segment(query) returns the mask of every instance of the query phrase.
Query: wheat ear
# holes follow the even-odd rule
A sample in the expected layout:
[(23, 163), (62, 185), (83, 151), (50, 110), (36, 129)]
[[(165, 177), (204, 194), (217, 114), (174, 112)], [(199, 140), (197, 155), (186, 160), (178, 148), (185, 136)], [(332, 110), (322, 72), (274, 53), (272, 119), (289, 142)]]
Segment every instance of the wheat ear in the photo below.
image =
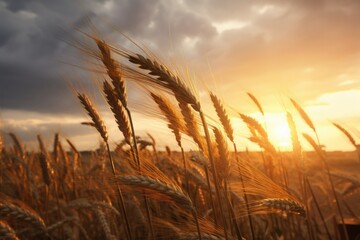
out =
[[(108, 135), (106, 127), (98, 112), (97, 111), (91, 101), (87, 96), (88, 95), (84, 94), (78, 93), (78, 97), (83, 106), (88, 113), (88, 114), (91, 118), (96, 128), (105, 142), (108, 155), (112, 170), (114, 176), (116, 176), (116, 171), (114, 162), (112, 158), (110, 148), (108, 142)], [(127, 213), (124, 202), (124, 198), (121, 190), (119, 185), (117, 185), (117, 191), (119, 199), (118, 198), (119, 209), (121, 209), (123, 217), (124, 222), (126, 223), (127, 236), (129, 240), (132, 240), (132, 235)]]
[(183, 123), (180, 119), (179, 115), (176, 111), (174, 106), (165, 98), (161, 96), (154, 93), (150, 93), (151, 96), (161, 111), (165, 116), (168, 121), (168, 126), (174, 134), (176, 140), (179, 147), (182, 147), (181, 140), (181, 136), (180, 131), (183, 130), (184, 132), (185, 127)]
[[(233, 129), (229, 118), (227, 113), (220, 100), (216, 95), (210, 92), (210, 97), (213, 103), (214, 107), (227, 136), (233, 144), (236, 159), (240, 177), (240, 180), (242, 184), (243, 188), (243, 192), (245, 200), (247, 211), (247, 213), (249, 213), (249, 211), (248, 196), (247, 196), (244, 183), (241, 169), (240, 165), (240, 161), (238, 157), (237, 148), (234, 140), (233, 133)], [(254, 239), (254, 233), (252, 220), (250, 215), (251, 214), (247, 214), (251, 233), (251, 238)]]
[(66, 139), (67, 142), (70, 147), (75, 154), (78, 155), (79, 159), (81, 156), (81, 155), (77, 148), (76, 147), (73, 143), (71, 143), (73, 142), (68, 139)]
[(138, 65), (140, 69), (148, 70), (150, 75), (158, 77), (152, 81), (156, 84), (172, 91), (176, 97), (181, 99), (192, 106), (196, 111), (200, 111), (200, 104), (195, 96), (179, 77), (172, 73), (166, 66), (159, 63), (155, 60), (152, 60), (143, 56), (139, 54), (135, 54), (137, 55), (132, 55), (128, 56), (129, 61), (134, 64)]
[[(149, 76), (154, 76), (157, 78), (151, 77), (147, 77), (136, 71), (134, 71), (135, 75), (151, 83), (164, 88), (168, 90), (172, 91), (175, 97), (179, 103), (179, 106), (182, 112), (186, 108), (188, 104), (192, 106), (193, 109), (199, 113), (203, 126), (205, 134), (208, 151), (209, 158), (211, 163), (211, 168), (213, 173), (214, 181), (216, 189), (216, 194), (221, 208), (222, 208), (220, 196), (220, 192), (219, 187), (217, 182), (216, 169), (214, 165), (214, 160), (211, 147), (211, 143), (210, 136), (205, 117), (203, 112), (202, 112), (200, 103), (196, 97), (186, 85), (179, 77), (174, 74), (164, 65), (160, 64), (156, 61), (151, 60), (139, 54), (133, 55), (123, 53), (122, 55), (128, 58), (129, 61), (139, 66), (139, 68), (149, 71)], [(227, 240), (227, 236), (226, 223), (223, 217), (224, 233)]]
[(178, 145), (181, 149), (183, 162), (185, 179), (187, 192), (189, 195), (189, 188), (188, 175), (187, 166), (186, 162), (184, 149), (183, 149), (181, 141), (181, 135), (180, 131), (184, 131), (185, 127), (183, 123), (178, 115), (179, 115), (175, 109), (175, 107), (165, 98), (161, 96), (154, 93), (150, 93), (152, 98), (158, 106), (161, 111), (165, 116), (168, 122), (168, 126), (172, 131), (173, 132)]
[(260, 201), (259, 204), (261, 206), (265, 206), (271, 209), (272, 210), (281, 212), (286, 213), (292, 213), (299, 214), (303, 216), (305, 216), (305, 207), (301, 204), (300, 203), (290, 199), (284, 198), (268, 198)]
[(360, 164), (360, 145), (358, 145), (353, 137), (350, 133), (350, 132), (345, 129), (345, 128), (340, 125), (336, 123), (332, 123), (335, 127), (339, 129), (348, 139), (355, 148), (358, 155), (359, 162)]
[(96, 43), (101, 53), (101, 59), (103, 63), (107, 70), (107, 72), (112, 81), (113, 86), (115, 87), (115, 91), (123, 106), (127, 108), (127, 97), (125, 81), (122, 79), (121, 75), (122, 75), (119, 63), (115, 60), (113, 59), (109, 46), (105, 41), (97, 40), (96, 39)]
[(191, 137), (192, 137), (194, 141), (198, 146), (201, 151), (205, 150), (202, 136), (200, 133), (199, 127), (192, 110), (186, 102), (180, 101), (179, 104), (180, 109), (183, 116), (184, 122), (185, 120), (186, 134)]
[[(123, 80), (122, 75), (120, 68), (120, 64), (115, 60), (111, 56), (110, 46), (104, 41), (96, 40), (97, 45), (101, 53), (101, 59), (107, 70), (108, 75), (112, 79), (112, 83), (114, 87), (113, 93), (110, 92), (110, 84), (106, 87), (104, 84), (104, 91), (107, 97), (108, 102), (111, 107), (113, 111), (119, 127), (123, 133), (129, 145), (131, 146), (130, 137), (132, 135), (132, 149), (133, 157), (137, 164), (139, 170), (141, 173), (141, 164), (138, 151), (137, 144), (137, 140), (135, 134), (135, 130), (133, 125), (132, 116), (127, 104), (127, 97), (125, 81)], [(151, 215), (148, 202), (145, 196), (144, 200), (146, 207), (147, 215), (151, 232), (152, 238), (154, 240), (154, 232), (151, 219)], [(121, 108), (117, 103), (117, 98), (119, 99), (123, 108)], [(107, 93), (105, 88), (109, 88)], [(127, 115), (124, 113), (124, 107)], [(120, 119), (123, 120), (122, 125)], [(123, 128), (120, 128), (121, 124)]]
[(38, 229), (42, 231), (45, 231), (46, 227), (44, 222), (42, 218), (39, 215), (29, 208), (21, 207), (15, 205), (9, 202), (0, 202), (0, 216), (1, 218), (5, 218), (5, 217), (10, 219), (29, 223)]
[(98, 112), (89, 98), (85, 93), (82, 94), (78, 92), (77, 94), (78, 98), (86, 111), (91, 118), (94, 126), (100, 134), (104, 141), (107, 142), (108, 138), (108, 135), (106, 127)]
[(99, 209), (95, 208), (94, 211), (95, 214), (100, 224), (104, 231), (107, 240), (113, 240), (118, 239), (113, 235), (111, 234), (111, 230), (107, 220), (106, 219), (104, 212), (103, 212)]
[(293, 150), (296, 155), (300, 156), (301, 152), (301, 147), (297, 131), (295, 122), (292, 116), (289, 112), (286, 113), (287, 119), (287, 121), (290, 131), (291, 138), (292, 142)]
[(247, 92), (247, 94), (250, 98), (255, 104), (263, 116), (265, 116), (263, 109), (260, 103), (256, 97), (252, 94), (249, 92)]
[(220, 100), (216, 95), (211, 92), (210, 93), (210, 97), (216, 111), (218, 117), (227, 135), (231, 142), (234, 142), (233, 129), (229, 118), (223, 105)]
[(46, 185), (49, 186), (51, 185), (51, 177), (53, 173), (53, 171), (49, 164), (48, 159), (47, 161), (47, 156), (43, 153), (41, 152), (39, 155), (39, 161), (42, 172), (43, 180)]
[(3, 137), (1, 133), (0, 134), (0, 153), (1, 153), (4, 146), (3, 145)]
[(257, 136), (256, 132), (257, 133), (260, 134), (261, 137), (265, 139), (268, 139), (268, 135), (266, 131), (259, 122), (255, 119), (251, 117), (241, 113), (239, 113), (239, 114), (241, 118), (247, 125), (253, 136)]
[(24, 158), (25, 155), (24, 154), (25, 152), (22, 145), (21, 145), (20, 141), (17, 136), (13, 133), (10, 132), (9, 135), (13, 141), (15, 146), (16, 151), (17, 151), (21, 158)]
[(220, 183), (225, 182), (229, 176), (230, 172), (230, 165), (228, 148), (224, 138), (222, 134), (218, 128), (214, 127), (213, 130), (214, 135), (219, 156), (218, 160), (218, 164), (216, 164), (217, 171), (219, 178)]
[(58, 163), (59, 153), (59, 133), (55, 133), (54, 137), (53, 148), (53, 156), (55, 163)]
[(145, 192), (154, 191), (159, 194), (165, 197), (165, 199), (169, 199), (173, 200), (186, 209), (191, 210), (193, 206), (192, 202), (189, 197), (182, 192), (180, 188), (175, 188), (170, 185), (155, 179), (146, 176), (142, 176), (117, 176), (116, 181), (123, 185), (131, 186), (137, 189), (145, 190)]
[(116, 177), (116, 181), (121, 184), (133, 187), (135, 189), (141, 190), (160, 200), (164, 200), (168, 199), (174, 201), (185, 209), (189, 211), (193, 214), (194, 220), (196, 224), (198, 232), (198, 238), (201, 239), (201, 234), (197, 216), (196, 210), (190, 198), (186, 194), (182, 192), (181, 188), (173, 186), (163, 182), (156, 179), (145, 176), (140, 175), (138, 176), (120, 176)]
[(353, 146), (357, 147), (357, 145), (355, 140), (349, 132), (344, 128), (342, 126), (338, 124), (333, 122), (332, 124), (337, 128), (346, 136)]
[(103, 90), (105, 94), (108, 103), (113, 113), (116, 120), (116, 122), (120, 131), (122, 132), (126, 142), (130, 145), (131, 143), (131, 135), (132, 135), (129, 121), (127, 116), (125, 112), (124, 106), (122, 104), (118, 99), (114, 89), (112, 87), (107, 81), (104, 81), (103, 86)]
[(314, 124), (313, 123), (311, 119), (307, 113), (305, 111), (294, 99), (290, 98), (290, 100), (293, 105), (297, 111), (300, 115), (301, 117), (310, 128), (316, 133), (316, 129)]

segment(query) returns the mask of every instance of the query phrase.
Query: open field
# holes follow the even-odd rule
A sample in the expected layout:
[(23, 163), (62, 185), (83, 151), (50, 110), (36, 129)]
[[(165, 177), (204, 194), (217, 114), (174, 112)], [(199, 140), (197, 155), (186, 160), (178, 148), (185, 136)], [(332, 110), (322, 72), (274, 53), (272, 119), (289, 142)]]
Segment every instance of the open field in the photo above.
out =
[[(35, 151), (27, 150), (15, 133), (7, 133), (13, 144), (1, 145), (0, 172), (0, 238), (9, 239), (249, 239), (356, 239), (344, 230), (349, 219), (359, 223), (360, 215), (360, 177), (359, 146), (350, 132), (338, 125), (334, 124), (344, 135), (344, 141), (349, 141), (354, 147), (354, 152), (326, 152), (319, 141), (317, 129), (310, 117), (295, 100), (289, 99), (295, 111), (286, 113), (292, 141), (292, 151), (280, 152), (269, 138), (266, 126), (251, 116), (238, 112), (238, 117), (247, 125), (250, 135), (247, 140), (262, 148), (259, 152), (241, 151), (234, 138), (237, 133), (230, 122), (225, 103), (210, 90), (209, 97), (216, 113), (216, 119), (208, 116), (189, 82), (145, 51), (141, 54), (117, 48), (94, 36), (88, 36), (93, 45), (79, 46), (81, 50), (98, 63), (96, 71), (103, 75), (101, 91), (113, 115), (123, 139), (113, 150), (109, 147), (109, 132), (101, 116), (87, 94), (76, 90), (77, 96), (89, 118), (83, 124), (98, 132), (102, 142), (96, 151), (78, 152), (76, 144), (56, 133), (51, 143), (45, 143), (40, 135), (36, 136), (40, 147)], [(166, 122), (170, 130), (168, 137), (176, 139), (177, 149), (156, 145), (157, 138), (151, 135), (138, 137), (128, 102), (126, 83), (129, 80), (140, 84), (158, 107), (153, 113)], [(304, 122), (311, 134), (302, 134), (293, 118), (295, 114)], [(184, 151), (183, 138), (191, 139), (197, 151)], [(260, 113), (264, 116), (263, 108), (254, 95), (249, 93), (249, 104), (255, 104)], [(304, 151), (299, 138), (306, 140), (315, 151)], [(168, 151), (157, 151), (165, 147)]]

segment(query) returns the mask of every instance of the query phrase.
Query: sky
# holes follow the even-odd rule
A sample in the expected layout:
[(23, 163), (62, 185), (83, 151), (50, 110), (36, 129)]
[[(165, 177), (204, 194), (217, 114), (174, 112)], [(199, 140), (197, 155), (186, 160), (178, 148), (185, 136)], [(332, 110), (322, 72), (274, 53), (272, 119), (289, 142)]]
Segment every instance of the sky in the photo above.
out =
[[(339, 123), (351, 132), (359, 143), (360, 132), (360, 2), (344, 0), (243, 1), (189, 0), (176, 1), (156, 0), (65, 0), (61, 1), (15, 0), (0, 0), (0, 128), (8, 144), (7, 132), (15, 132), (29, 148), (36, 146), (36, 135), (41, 134), (47, 141), (50, 148), (54, 132), (60, 132), (61, 136), (71, 139), (81, 149), (96, 149), (100, 139), (95, 131), (78, 123), (88, 120), (74, 93), (74, 85), (85, 89), (94, 99), (108, 125), (112, 144), (122, 138), (110, 113), (98, 92), (100, 76), (86, 70), (89, 60), (74, 44), (77, 40), (88, 41), (77, 31), (92, 32), (89, 23), (93, 24), (101, 37), (118, 46), (134, 48), (120, 33), (125, 33), (135, 41), (149, 48), (154, 53), (180, 69), (186, 69), (192, 77), (200, 98), (209, 114), (213, 114), (207, 92), (214, 91), (231, 111), (231, 119), (234, 124), (236, 137), (241, 149), (247, 147), (257, 149), (246, 140), (249, 133), (237, 116), (237, 112), (248, 114), (265, 123), (256, 107), (245, 93), (250, 92), (258, 98), (266, 113), (265, 122), (271, 137), (277, 147), (286, 149), (289, 144), (284, 111), (290, 111), (294, 116), (300, 132), (311, 133), (298, 116), (289, 102), (290, 96), (300, 103), (312, 118), (318, 130), (321, 143), (329, 150), (354, 150), (345, 137), (331, 125), (331, 121)], [(146, 136), (146, 131), (156, 136), (159, 147), (170, 145), (175, 149), (175, 142), (165, 124), (150, 114), (144, 114), (149, 98), (132, 83), (129, 83), (129, 104), (134, 112), (135, 126), (139, 135)]]

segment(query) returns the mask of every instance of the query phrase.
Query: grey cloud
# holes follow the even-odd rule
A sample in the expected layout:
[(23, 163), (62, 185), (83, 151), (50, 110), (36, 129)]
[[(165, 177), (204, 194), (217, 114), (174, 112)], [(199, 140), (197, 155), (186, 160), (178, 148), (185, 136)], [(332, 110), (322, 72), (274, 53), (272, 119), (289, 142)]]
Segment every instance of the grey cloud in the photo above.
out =
[[(166, 52), (171, 44), (178, 46), (187, 38), (195, 38), (199, 40), (191, 51), (191, 56), (196, 68), (207, 60), (216, 67), (215, 71), (222, 75), (234, 76), (222, 82), (225, 89), (237, 85), (239, 81), (250, 90), (254, 89), (263, 91), (274, 85), (274, 79), (292, 91), (299, 87), (298, 93), (310, 86), (311, 90), (304, 91), (301, 97), (310, 98), (325, 91), (333, 91), (336, 86), (335, 76), (345, 71), (352, 60), (357, 59), (360, 48), (360, 19), (359, 10), (360, 4), (355, 1), (279, 1), (222, 1), (212, 0), (188, 1), (152, 1), (136, 0), (108, 1), (74, 1), (70, 0), (58, 1), (17, 1), (5, 0), (0, 6), (0, 108), (26, 110), (56, 113), (73, 113), (78, 111), (78, 105), (73, 104), (74, 98), (62, 77), (74, 72), (75, 78), (82, 77), (87, 78), (87, 74), (74, 67), (64, 66), (60, 61), (81, 65), (85, 65), (75, 57), (79, 54), (74, 47), (65, 43), (67, 39), (75, 37), (76, 33), (72, 27), (87, 28), (89, 18), (95, 26), (111, 24), (142, 42), (150, 42), (162, 56), (166, 56)], [(225, 21), (245, 21), (250, 24), (241, 29), (234, 29), (218, 34), (212, 24)], [(309, 67), (319, 68), (314, 74), (301, 76), (303, 69)], [(115, 34), (109, 25), (107, 30), (100, 29), (101, 35), (105, 37)], [(32, 19), (20, 15), (21, 10), (35, 15)], [(267, 6), (270, 7), (269, 11), (259, 15), (256, 11)], [(271, 5), (280, 12), (275, 14), (271, 11)], [(325, 70), (329, 76), (325, 85), (324, 79)], [(112, 5), (105, 11), (104, 4)]]
[(26, 6), (30, 1), (24, 0), (13, 1), (11, 0), (6, 0), (3, 2), (5, 2), (8, 9), (12, 11), (16, 12), (25, 8)]

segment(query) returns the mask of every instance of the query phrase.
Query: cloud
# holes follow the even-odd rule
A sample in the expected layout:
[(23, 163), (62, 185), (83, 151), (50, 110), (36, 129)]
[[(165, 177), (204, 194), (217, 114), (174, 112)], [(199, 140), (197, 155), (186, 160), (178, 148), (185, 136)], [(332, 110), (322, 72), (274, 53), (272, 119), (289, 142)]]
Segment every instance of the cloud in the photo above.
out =
[[(114, 28), (128, 34), (147, 46), (162, 57), (170, 56), (176, 60), (185, 59), (186, 67), (198, 72), (199, 79), (204, 80), (210, 88), (215, 88), (220, 95), (224, 95), (225, 102), (238, 102), (239, 94), (249, 91), (259, 97), (267, 110), (272, 110), (277, 103), (275, 95), (282, 94), (295, 97), (305, 102), (314, 100), (323, 94), (360, 88), (360, 71), (358, 67), (360, 62), (360, 3), (353, 1), (313, 1), (309, 0), (285, 1), (273, 0), (265, 1), (225, 1), (207, 0), (193, 1), (187, 0), (177, 1), (113, 0), (45, 1), (23, 0), (0, 0), (0, 111), (13, 110), (62, 116), (68, 114), (79, 117), (81, 113), (69, 86), (69, 82), (76, 81), (86, 89), (94, 88), (92, 79), (97, 77), (70, 64), (88, 67), (84, 57), (73, 45), (67, 43), (75, 40), (86, 41), (73, 29), (76, 27), (91, 32), (88, 19), (97, 27), (102, 37), (122, 46), (132, 46)], [(132, 98), (142, 102), (145, 98), (129, 91)], [(250, 106), (244, 110), (254, 109)]]

